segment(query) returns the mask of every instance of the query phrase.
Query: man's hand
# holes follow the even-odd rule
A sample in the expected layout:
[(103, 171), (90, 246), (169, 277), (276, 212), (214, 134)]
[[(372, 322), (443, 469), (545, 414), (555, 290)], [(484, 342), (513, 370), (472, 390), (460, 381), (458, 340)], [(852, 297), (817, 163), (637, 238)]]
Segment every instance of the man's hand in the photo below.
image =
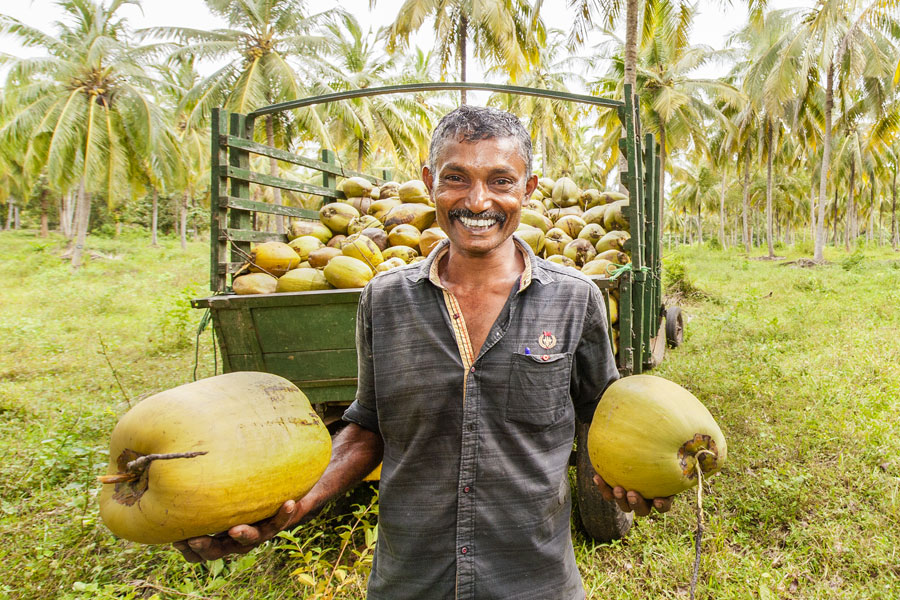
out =
[(244, 554), (273, 538), (281, 531), (300, 520), (309, 511), (299, 503), (289, 499), (281, 507), (276, 515), (251, 525), (245, 524), (233, 526), (226, 533), (213, 536), (201, 536), (180, 541), (173, 544), (188, 562), (195, 563), (215, 560), (227, 555), (236, 554)]
[(634, 490), (627, 490), (620, 486), (610, 487), (600, 476), (595, 474), (593, 479), (604, 499), (608, 501), (614, 501), (623, 512), (633, 512), (638, 516), (647, 516), (654, 508), (661, 513), (669, 511), (673, 503), (674, 496), (646, 499)]

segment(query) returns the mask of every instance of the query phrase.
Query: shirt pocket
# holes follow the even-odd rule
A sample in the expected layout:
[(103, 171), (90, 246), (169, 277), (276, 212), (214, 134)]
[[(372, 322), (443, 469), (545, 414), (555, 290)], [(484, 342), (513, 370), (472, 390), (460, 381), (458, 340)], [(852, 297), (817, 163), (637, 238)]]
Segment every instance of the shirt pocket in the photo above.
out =
[(537, 426), (548, 426), (560, 420), (565, 414), (569, 396), (570, 373), (572, 354), (567, 353), (538, 355), (513, 353), (511, 361), (506, 414), (506, 420)]

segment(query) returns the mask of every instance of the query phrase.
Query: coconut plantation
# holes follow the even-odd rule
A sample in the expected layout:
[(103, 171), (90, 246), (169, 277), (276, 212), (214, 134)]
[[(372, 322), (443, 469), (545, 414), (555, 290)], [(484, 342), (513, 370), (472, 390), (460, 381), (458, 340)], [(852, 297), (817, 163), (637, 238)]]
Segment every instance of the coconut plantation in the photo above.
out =
[[(900, 165), (900, 8), (894, 0), (735, 3), (577, 0), (494, 2), (402, 0), (320, 3), (303, 0), (187, 0), (183, 17), (148, 0), (36, 0), (30, 8), (0, 7), (0, 367), (0, 599), (364, 599), (379, 537), (379, 469), (316, 514), (251, 550), (208, 561), (189, 562), (171, 542), (267, 517), (315, 485), (330, 457), (332, 436), (357, 387), (356, 309), (361, 289), (383, 273), (424, 261), (447, 237), (425, 175), (432, 133), (442, 117), (463, 104), (499, 108), (518, 117), (531, 139), (537, 185), (518, 211), (520, 242), (559, 271), (576, 270), (596, 283), (620, 380), (603, 395), (589, 436), (579, 428), (568, 471), (575, 561), (588, 599), (894, 599), (900, 597), (900, 247), (897, 188)], [(584, 491), (594, 471), (653, 497), (676, 493), (671, 510), (629, 519)], [(523, 357), (552, 363), (563, 341), (545, 330)], [(672, 458), (639, 463), (672, 440)], [(722, 15), (717, 38), (709, 38), (709, 14)], [(474, 228), (491, 228), (486, 215), (465, 216)], [(679, 411), (679, 427), (659, 416)], [(371, 91), (405, 85), (398, 94)]]

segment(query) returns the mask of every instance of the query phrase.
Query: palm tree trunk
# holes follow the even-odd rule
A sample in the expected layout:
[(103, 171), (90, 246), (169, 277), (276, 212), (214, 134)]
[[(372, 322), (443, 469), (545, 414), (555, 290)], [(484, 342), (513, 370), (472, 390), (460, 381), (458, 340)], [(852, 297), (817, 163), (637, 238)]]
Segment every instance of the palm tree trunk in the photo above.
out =
[(838, 226), (837, 203), (837, 195), (838, 193), (835, 185), (833, 208), (833, 228), (832, 245), (836, 247), (838, 243)]
[[(460, 64), (460, 82), (466, 82), (467, 52), (467, 32), (468, 20), (465, 14), (462, 14), (458, 26), (458, 53)], [(467, 104), (467, 97), (466, 90), (460, 90), (461, 105)]]
[(60, 232), (70, 241), (74, 235), (73, 230), (74, 210), (76, 205), (74, 192), (68, 191), (60, 198)]
[(744, 165), (744, 171), (742, 195), (742, 213), (743, 239), (745, 250), (748, 255), (751, 251), (750, 229), (749, 216), (749, 180), (750, 156), (749, 151), (745, 154)]
[(158, 225), (158, 190), (154, 187), (152, 190), (152, 206), (151, 229), (151, 245), (155, 247), (158, 245), (157, 233)]
[(45, 238), (49, 236), (49, 206), (48, 191), (46, 188), (41, 190), (40, 203), (40, 231), (39, 236)]
[(183, 193), (182, 198), (180, 214), (180, 238), (181, 248), (183, 251), (187, 249), (186, 238), (186, 231), (188, 211), (189, 201), (189, 193), (186, 189)]
[(7, 204), (8, 208), (5, 229), (7, 230), (11, 230), (14, 219), (15, 207), (15, 203), (14, 198), (10, 197)]
[(773, 147), (772, 149), (773, 134), (771, 121), (767, 120), (766, 127), (767, 151), (767, 174), (766, 197), (766, 234), (768, 253), (770, 259), (774, 258), (773, 235), (773, 210), (772, 187)]
[(697, 225), (698, 239), (698, 243), (702, 245), (703, 241), (702, 218), (702, 203), (698, 201), (697, 210)]
[(811, 185), (810, 190), (810, 233), (813, 240), (815, 239), (816, 231), (816, 209), (818, 200), (817, 195), (815, 187)]
[(74, 224), (75, 234), (74, 246), (72, 250), (71, 260), (73, 269), (79, 268), (82, 263), (82, 256), (89, 224), (91, 208), (91, 199), (85, 188), (83, 179), (79, 185)]
[(826, 81), (825, 112), (825, 132), (822, 162), (820, 172), (819, 192), (818, 196), (820, 200), (814, 250), (814, 260), (821, 263), (824, 259), (825, 232), (824, 228), (825, 200), (827, 196), (827, 176), (830, 168), (832, 137), (832, 119), (834, 75), (834, 65), (831, 61), (828, 67)]
[(900, 243), (900, 231), (898, 231), (897, 214), (896, 215), (897, 205), (897, 187), (896, 183), (898, 167), (895, 164), (892, 180), (892, 215), (891, 219), (892, 247), (896, 252)]
[(726, 174), (727, 170), (723, 169), (722, 180), (720, 194), (719, 219), (719, 233), (718, 235), (720, 244), (724, 250), (726, 247), (725, 222), (725, 210)]
[[(267, 144), (271, 147), (274, 147), (274, 123), (272, 115), (265, 116), (265, 123)], [(278, 172), (277, 159), (269, 157), (269, 174), (272, 176), (277, 176)], [(275, 216), (277, 234), (281, 234), (285, 233), (284, 221), (282, 215)], [(273, 186), (273, 203), (278, 206), (282, 205), (281, 189)]]
[(845, 220), (845, 249), (850, 252), (851, 244), (851, 237), (853, 237), (853, 223), (855, 208), (855, 200), (854, 196), (855, 188), (855, 160), (851, 160), (850, 171), (849, 191), (848, 196), (848, 203)]
[(627, 0), (626, 9), (626, 25), (625, 40), (624, 63), (624, 83), (632, 85), (632, 89), (636, 94), (636, 73), (637, 51), (637, 24), (638, 20), (639, 4), (638, 0)]

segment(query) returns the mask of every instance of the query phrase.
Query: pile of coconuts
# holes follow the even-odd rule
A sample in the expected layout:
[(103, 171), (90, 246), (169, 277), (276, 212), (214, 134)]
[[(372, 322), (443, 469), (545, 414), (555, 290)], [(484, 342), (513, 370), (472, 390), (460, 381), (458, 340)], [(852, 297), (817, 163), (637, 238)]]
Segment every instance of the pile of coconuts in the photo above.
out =
[[(436, 211), (423, 181), (387, 182), (378, 187), (360, 176), (342, 179), (338, 187), (347, 198), (322, 206), (318, 221), (296, 219), (289, 228), (288, 243), (266, 242), (254, 246), (245, 269), (233, 279), (232, 288), (236, 294), (258, 294), (361, 288), (379, 272), (423, 260), (446, 235), (435, 223)], [(629, 197), (616, 191), (583, 190), (569, 177), (554, 179), (544, 177), (522, 210), (517, 235), (530, 245), (535, 254), (588, 275), (607, 276), (618, 267), (631, 261), (626, 244), (630, 237), (625, 211)], [(617, 319), (616, 298), (610, 297), (610, 309), (613, 325)]]

